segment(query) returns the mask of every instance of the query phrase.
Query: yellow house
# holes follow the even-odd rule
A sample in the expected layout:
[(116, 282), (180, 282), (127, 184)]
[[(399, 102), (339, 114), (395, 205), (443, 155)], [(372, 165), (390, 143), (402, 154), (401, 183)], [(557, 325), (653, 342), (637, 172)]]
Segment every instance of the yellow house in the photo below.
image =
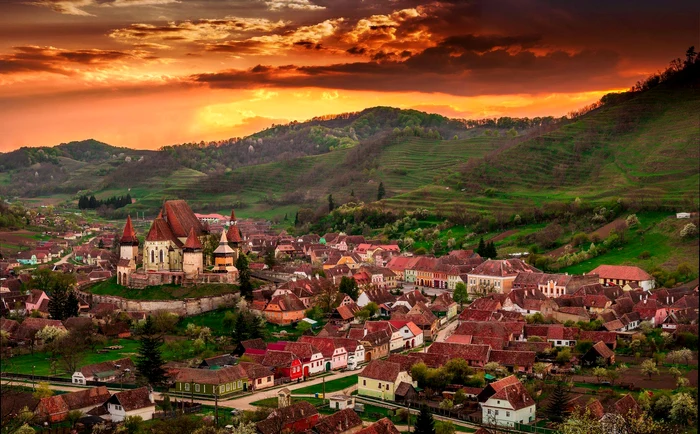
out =
[(409, 373), (401, 369), (401, 366), (397, 363), (377, 359), (368, 364), (358, 376), (358, 395), (372, 397), (394, 402), (396, 390), (402, 383), (407, 383), (416, 388), (417, 383), (413, 381)]

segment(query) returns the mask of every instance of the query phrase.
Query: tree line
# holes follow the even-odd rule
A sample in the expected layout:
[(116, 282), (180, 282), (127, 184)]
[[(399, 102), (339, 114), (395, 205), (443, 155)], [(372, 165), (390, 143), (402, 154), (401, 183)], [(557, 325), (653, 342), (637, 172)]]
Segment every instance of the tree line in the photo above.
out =
[(113, 196), (103, 200), (96, 199), (94, 195), (89, 196), (85, 195), (80, 196), (78, 201), (78, 205), (79, 209), (96, 209), (102, 206), (105, 206), (111, 208), (121, 208), (132, 203), (132, 199), (129, 193), (125, 196)]

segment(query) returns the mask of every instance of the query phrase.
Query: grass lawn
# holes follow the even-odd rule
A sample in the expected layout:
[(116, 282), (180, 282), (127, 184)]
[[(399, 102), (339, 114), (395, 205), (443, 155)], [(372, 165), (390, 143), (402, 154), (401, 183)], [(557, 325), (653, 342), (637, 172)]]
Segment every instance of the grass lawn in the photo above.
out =
[[(624, 265), (636, 265), (647, 271), (658, 266), (666, 269), (673, 270), (682, 262), (687, 262), (691, 267), (696, 275), (698, 270), (698, 239), (688, 241), (680, 239), (680, 230), (687, 221), (669, 218), (669, 213), (657, 212), (645, 212), (636, 214), (640, 221), (639, 227), (632, 227), (626, 232), (627, 242), (621, 248), (613, 249), (602, 255), (560, 270), (560, 272), (568, 272), (572, 274), (581, 274), (585, 272), (589, 272), (601, 264)], [(649, 252), (651, 256), (647, 259), (638, 259), (642, 252)], [(645, 233), (640, 233), (642, 229)]]
[[(70, 377), (73, 372), (66, 372), (59, 360), (56, 364), (55, 374), (51, 368), (51, 361), (48, 353), (36, 351), (34, 355), (28, 354), (17, 356), (3, 361), (1, 371), (24, 374), (31, 374), (33, 365), (35, 375), (66, 377)], [(138, 351), (139, 341), (131, 339), (120, 339), (116, 341), (109, 342), (104, 346), (119, 345), (124, 347), (119, 350), (114, 350), (104, 353), (99, 353), (91, 351), (86, 352), (84, 358), (80, 361), (79, 366), (83, 366), (108, 361), (117, 360), (126, 357), (135, 358)], [(172, 346), (167, 343), (162, 346), (162, 354), (165, 361), (178, 360), (196, 356), (191, 340), (179, 340), (177, 346)], [(211, 349), (212, 343), (207, 347)]]
[[(325, 382), (325, 388), (326, 394), (342, 390), (357, 384), (358, 375), (353, 375), (341, 378)], [(294, 390), (291, 392), (296, 395), (305, 394), (323, 393), (323, 384), (321, 383)]]
[(184, 318), (176, 325), (179, 332), (184, 332), (189, 324), (191, 323), (201, 327), (209, 327), (214, 335), (226, 335), (230, 334), (231, 330), (226, 330), (222, 325), (223, 320), (227, 312), (234, 312), (234, 309), (220, 309)]
[(168, 300), (188, 298), (193, 298), (218, 295), (227, 293), (238, 292), (238, 286), (225, 284), (204, 284), (188, 287), (183, 287), (179, 285), (172, 285), (150, 286), (143, 289), (130, 289), (116, 284), (116, 276), (111, 279), (98, 283), (93, 286), (86, 289), (86, 291), (101, 295), (110, 295), (122, 297), (127, 299), (142, 300)]
[[(30, 354), (23, 355), (4, 360), (2, 364), (2, 371), (24, 374), (32, 374), (32, 366), (35, 366), (34, 374), (44, 376), (53, 375), (61, 377), (69, 377), (74, 373), (70, 372), (66, 372), (60, 361), (56, 365), (56, 373), (52, 372), (51, 365), (48, 354), (43, 352), (35, 352), (34, 355)], [(138, 349), (138, 340), (121, 339), (115, 343), (109, 343), (105, 346), (118, 345), (124, 346), (121, 350), (115, 350), (104, 353), (91, 352), (86, 352), (84, 358), (79, 365), (81, 366), (108, 361), (120, 359), (126, 357), (135, 357)]]

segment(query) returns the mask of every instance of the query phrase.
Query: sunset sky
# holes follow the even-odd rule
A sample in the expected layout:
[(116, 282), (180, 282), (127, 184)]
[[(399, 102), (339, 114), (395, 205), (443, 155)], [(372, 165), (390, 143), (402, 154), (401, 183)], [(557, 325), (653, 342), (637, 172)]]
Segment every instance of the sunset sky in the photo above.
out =
[(0, 13), (0, 151), (93, 138), (113, 145), (146, 148), (193, 141), (222, 139), (250, 134), (272, 124), (358, 110), (378, 105), (412, 108), (460, 118), (561, 115), (599, 99), (603, 93), (629, 88), (636, 81), (666, 66), (673, 57), (680, 57), (690, 45), (700, 46), (698, 23), (700, 10), (696, 1), (591, 0), (587, 1), (527, 0), (439, 1), (387, 0), (1, 0)]

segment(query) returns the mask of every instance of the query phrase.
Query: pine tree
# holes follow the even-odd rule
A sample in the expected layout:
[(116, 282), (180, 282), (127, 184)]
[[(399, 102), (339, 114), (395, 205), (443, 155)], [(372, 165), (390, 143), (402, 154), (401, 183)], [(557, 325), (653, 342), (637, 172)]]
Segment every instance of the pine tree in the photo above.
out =
[(48, 305), (48, 310), (50, 315), (52, 319), (63, 321), (65, 319), (64, 314), (67, 304), (68, 300), (68, 296), (67, 291), (63, 290), (60, 288), (54, 288), (51, 294)]
[(380, 182), (377, 193), (377, 199), (378, 201), (383, 199), (385, 196), (385, 189), (383, 183), (384, 182)]
[(497, 257), (497, 251), (493, 242), (491, 242), (486, 244), (486, 256), (491, 259), (493, 259)]
[(477, 248), (476, 251), (476, 253), (483, 257), (486, 257), (487, 251), (486, 253), (486, 248), (483, 237), (481, 237)]
[(243, 253), (241, 253), (238, 258), (235, 265), (238, 270), (239, 274), (239, 287), (241, 296), (245, 298), (250, 298), (252, 295), (252, 285), (250, 281), (250, 275), (249, 262), (247, 256)]
[(354, 198), (355, 196), (354, 189), (352, 189), (350, 195), (350, 196)]
[(283, 219), (284, 221), (288, 221), (288, 215), (286, 212)]
[(295, 227), (299, 225), (298, 213), (299, 215), (298, 210), (295, 215), (294, 224)]
[(157, 335), (155, 324), (151, 316), (148, 316), (143, 327), (136, 363), (138, 374), (151, 385), (159, 385), (164, 383), (166, 379), (165, 372), (163, 368), (164, 363), (161, 352), (162, 338)]
[(428, 410), (428, 406), (422, 406), (419, 414), (416, 420), (414, 427), (414, 434), (434, 434), (436, 433), (432, 414)]
[(556, 383), (555, 388), (550, 396), (550, 401), (545, 410), (545, 413), (550, 421), (557, 423), (561, 423), (567, 418), (570, 413), (568, 408), (569, 404), (569, 392), (564, 382), (560, 381)]
[(329, 212), (333, 211), (333, 210), (335, 207), (334, 201), (332, 195), (333, 194), (329, 194), (328, 199), (328, 204)]
[(79, 300), (75, 292), (76, 291), (70, 291), (67, 298), (66, 303), (64, 307), (64, 318), (77, 317), (79, 314)]

